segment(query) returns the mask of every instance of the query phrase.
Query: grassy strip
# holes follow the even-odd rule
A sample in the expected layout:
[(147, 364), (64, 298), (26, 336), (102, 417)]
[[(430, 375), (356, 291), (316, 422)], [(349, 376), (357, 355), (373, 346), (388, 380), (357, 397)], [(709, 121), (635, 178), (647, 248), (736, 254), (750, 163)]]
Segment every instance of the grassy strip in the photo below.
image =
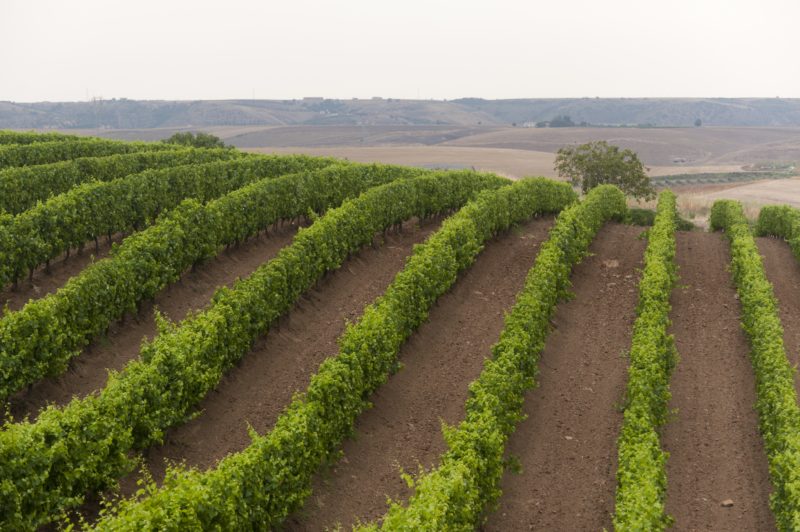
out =
[[(303, 212), (326, 202), (330, 205), (379, 181), (396, 180), (371, 189), (317, 220), (310, 228), (299, 231), (292, 244), (280, 251), (277, 257), (258, 268), (252, 276), (214, 294), (210, 307), (186, 319), (178, 326), (161, 323), (159, 336), (142, 347), (141, 360), (129, 363), (123, 372), (113, 374), (101, 394), (75, 400), (62, 409), (50, 407), (42, 412), (35, 423), (24, 422), (6, 425), (0, 435), (0, 524), (11, 529), (30, 529), (54, 519), (61, 510), (79, 504), (85, 494), (108, 486), (133, 466), (128, 453), (161, 441), (166, 430), (185, 421), (196, 404), (216, 386), (221, 376), (251, 348), (253, 342), (327, 272), (338, 268), (349, 255), (372, 241), (376, 232), (414, 216), (425, 216), (457, 207), (483, 189), (501, 186), (509, 181), (495, 176), (465, 172), (437, 174), (411, 168), (354, 165), (323, 170), (314, 177), (293, 182), (288, 178), (265, 181), (266, 189), (281, 183), (280, 193), (254, 189), (237, 191), (246, 201), (230, 201), (225, 209), (218, 203), (204, 209), (195, 203), (187, 204), (170, 223), (187, 232), (205, 217), (220, 222), (221, 230), (242, 234), (256, 216), (267, 218), (288, 208), (281, 202), (299, 206)], [(162, 241), (165, 250), (203, 249), (208, 242)], [(131, 259), (146, 262), (154, 255), (132, 254)], [(150, 275), (144, 282), (157, 283), (159, 275)], [(231, 220), (238, 212), (246, 213), (247, 219)]]
[(309, 496), (312, 477), (322, 464), (335, 458), (342, 440), (352, 434), (356, 418), (369, 404), (366, 400), (397, 367), (397, 356), (403, 343), (426, 318), (432, 304), (456, 282), (459, 272), (471, 266), (488, 238), (539, 213), (559, 211), (574, 200), (575, 196), (568, 184), (541, 179), (519, 181), (498, 190), (485, 192), (444, 223), (440, 230), (415, 249), (405, 266), (378, 300), (366, 308), (358, 324), (350, 324), (339, 340), (340, 354), (326, 360), (312, 378), (306, 393), (294, 399), (277, 421), (272, 431), (263, 436), (254, 435), (252, 444), (242, 452), (231, 455), (209, 472), (173, 471), (165, 487), (143, 501), (123, 501), (117, 513), (100, 522), (98, 528), (102, 530), (239, 530), (268, 529), (277, 525)]
[(800, 410), (794, 385), (793, 370), (787, 358), (783, 342), (783, 331), (772, 286), (767, 279), (760, 254), (739, 202), (721, 199), (713, 204), (710, 220), (713, 229), (723, 229), (730, 242), (732, 258), (731, 269), (742, 307), (742, 324), (751, 344), (750, 356), (756, 377), (757, 397), (756, 407), (759, 413), (760, 427), (765, 444), (774, 491), (771, 496), (770, 505), (780, 530), (800, 530)]
[(116, 232), (135, 230), (155, 219), (162, 210), (175, 207), (184, 199), (191, 198), (207, 201), (263, 178), (321, 168), (331, 164), (334, 160), (302, 156), (265, 156), (187, 165), (142, 172), (107, 182), (85, 183), (34, 207), (15, 217), (8, 224), (0, 225), (0, 288), (11, 281), (15, 283), (27, 273), (31, 276), (35, 268), (52, 260), (75, 247), (83, 247), (85, 242), (93, 240), (97, 243), (100, 236), (105, 235), (109, 238)]
[(137, 309), (141, 302), (151, 298), (163, 288), (176, 281), (187, 268), (216, 253), (221, 246), (237, 243), (278, 221), (307, 214), (309, 209), (320, 212), (373, 186), (395, 178), (420, 174), (421, 170), (363, 165), (348, 165), (274, 178), (266, 178), (232, 192), (205, 205), (190, 199), (160, 218), (155, 225), (124, 240), (111, 257), (92, 264), (55, 293), (30, 302), (19, 311), (5, 314), (0, 321), (0, 400), (43, 377), (62, 373), (70, 360), (94, 337), (106, 330), (112, 322)]
[(0, 169), (19, 166), (26, 166), (44, 164), (83, 157), (103, 156), (115, 154), (148, 151), (165, 151), (182, 149), (178, 146), (162, 143), (126, 142), (87, 137), (67, 140), (26, 144), (18, 144), (0, 145)]
[(749, 181), (772, 179), (786, 179), (796, 176), (798, 172), (791, 170), (763, 170), (761, 171), (749, 171), (702, 173), (677, 174), (662, 176), (652, 176), (652, 182), (655, 187), (662, 187), (679, 185), (684, 184), (699, 184), (722, 183)]
[(66, 192), (79, 184), (92, 181), (108, 181), (147, 170), (171, 167), (188, 164), (199, 164), (245, 156), (242, 152), (226, 149), (203, 150), (188, 148), (179, 150), (138, 152), (97, 157), (87, 157), (47, 164), (0, 169), (0, 210), (13, 214), (18, 214), (34, 206), (37, 201), (45, 201), (49, 198)]
[[(415, 480), (415, 492), (406, 507), (393, 502), (381, 525), (387, 530), (475, 530), (488, 507), (501, 495), (498, 485), (504, 470), (504, 451), (507, 440), (522, 417), (522, 408), (525, 392), (533, 387), (538, 368), (538, 359), (550, 329), (550, 320), (559, 299), (567, 294), (571, 269), (585, 254), (592, 239), (601, 226), (611, 218), (621, 219), (626, 213), (625, 196), (613, 186), (601, 186), (592, 190), (583, 202), (573, 206), (561, 213), (541, 249), (511, 312), (507, 314), (499, 342), (492, 347), (493, 358), (487, 362), (480, 376), (470, 385), (465, 418), (458, 427), (446, 427), (444, 435), (449, 448), (442, 457), (441, 466)], [(364, 530), (377, 530), (380, 526), (374, 522)]]
[(677, 278), (674, 258), (676, 251), (675, 234), (677, 217), (675, 196), (670, 190), (660, 193), (655, 222), (649, 233), (643, 273), (639, 285), (639, 302), (633, 332), (626, 395), (627, 399), (618, 446), (617, 492), (613, 522), (616, 531), (663, 530), (672, 524), (665, 510), (666, 485), (666, 454), (661, 449), (658, 428), (666, 422), (669, 398), (669, 377), (677, 359), (673, 339), (669, 332), (670, 295)]
[(82, 138), (78, 136), (52, 132), (41, 133), (30, 131), (26, 132), (22, 132), (10, 130), (0, 130), (0, 145), (13, 144), (28, 144), (40, 142), (47, 142), (73, 140), (78, 140)]

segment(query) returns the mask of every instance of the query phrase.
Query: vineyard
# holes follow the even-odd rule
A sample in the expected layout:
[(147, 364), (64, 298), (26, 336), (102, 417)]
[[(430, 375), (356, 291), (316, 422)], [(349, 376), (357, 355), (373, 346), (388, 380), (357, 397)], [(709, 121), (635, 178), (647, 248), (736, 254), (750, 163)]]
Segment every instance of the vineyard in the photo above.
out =
[(541, 178), (510, 179), (469, 170), (433, 170), (296, 155), (256, 155), (225, 148), (201, 149), (161, 143), (123, 142), (51, 133), (0, 132), (0, 398), (0, 530), (462, 530), (800, 530), (800, 414), (796, 368), (800, 360), (800, 209), (764, 206), (757, 220), (748, 220), (740, 203), (721, 199), (711, 209), (711, 231), (689, 230), (677, 211), (675, 193), (662, 191), (654, 216), (633, 215), (620, 189), (602, 184), (581, 197), (567, 183)]

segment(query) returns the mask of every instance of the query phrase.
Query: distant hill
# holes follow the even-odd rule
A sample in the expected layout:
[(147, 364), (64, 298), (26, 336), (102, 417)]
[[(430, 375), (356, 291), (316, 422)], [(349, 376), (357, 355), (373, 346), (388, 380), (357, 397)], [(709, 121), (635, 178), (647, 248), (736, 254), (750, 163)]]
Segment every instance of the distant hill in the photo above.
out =
[(295, 100), (211, 100), (189, 101), (143, 101), (120, 99), (79, 102), (0, 103), (0, 128), (119, 129), (176, 128), (187, 127), (297, 125), (451, 125), (455, 126), (528, 125), (566, 115), (576, 124), (653, 127), (691, 127), (698, 119), (707, 126), (800, 126), (800, 99), (716, 98), (635, 98), (533, 99), (491, 100), (469, 98), (447, 101), (432, 100), (364, 99), (343, 100), (316, 98)]
[(586, 122), (591, 125), (677, 127), (692, 126), (698, 118), (704, 126), (800, 126), (800, 99), (789, 99), (741, 98), (737, 99), (709, 98), (696, 99), (680, 98), (625, 98), (619, 99), (585, 98), (581, 99), (530, 99), (508, 100), (463, 99), (452, 102), (489, 115), (502, 122), (535, 122), (548, 120), (560, 116), (569, 116), (574, 123)]

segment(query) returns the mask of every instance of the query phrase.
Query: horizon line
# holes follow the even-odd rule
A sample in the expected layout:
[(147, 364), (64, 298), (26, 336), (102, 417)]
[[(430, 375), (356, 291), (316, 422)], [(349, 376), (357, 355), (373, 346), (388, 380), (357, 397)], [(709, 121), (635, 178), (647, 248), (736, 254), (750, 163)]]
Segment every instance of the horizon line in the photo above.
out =
[(60, 100), (54, 99), (28, 101), (5, 99), (0, 99), (0, 103), (19, 104), (78, 103), (122, 101), (149, 102), (183, 102), (236, 101), (290, 102), (314, 100), (357, 101), (394, 101), (417, 102), (433, 102), (446, 103), (467, 100), (498, 101), (553, 100), (800, 100), (800, 96), (579, 96), (565, 96), (494, 98), (489, 98), (478, 96), (464, 96), (453, 98), (406, 98), (389, 96), (353, 97), (331, 97), (315, 95), (309, 95), (291, 98), (181, 98), (134, 98), (121, 96), (107, 97), (98, 95), (87, 99)]

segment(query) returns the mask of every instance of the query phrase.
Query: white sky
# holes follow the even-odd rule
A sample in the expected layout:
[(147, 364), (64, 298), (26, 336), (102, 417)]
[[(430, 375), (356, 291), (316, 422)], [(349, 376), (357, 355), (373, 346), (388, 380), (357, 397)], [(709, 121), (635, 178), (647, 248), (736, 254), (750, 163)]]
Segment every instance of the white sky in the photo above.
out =
[(728, 96), (800, 97), (800, 0), (495, 0), (479, 2), (470, 0), (289, 0), (283, 1), (203, 0), (0, 0), (0, 101), (84, 100), (88, 97), (156, 99), (298, 98), (303, 96), (428, 98), (447, 99), (469, 96), (489, 98), (544, 97)]

